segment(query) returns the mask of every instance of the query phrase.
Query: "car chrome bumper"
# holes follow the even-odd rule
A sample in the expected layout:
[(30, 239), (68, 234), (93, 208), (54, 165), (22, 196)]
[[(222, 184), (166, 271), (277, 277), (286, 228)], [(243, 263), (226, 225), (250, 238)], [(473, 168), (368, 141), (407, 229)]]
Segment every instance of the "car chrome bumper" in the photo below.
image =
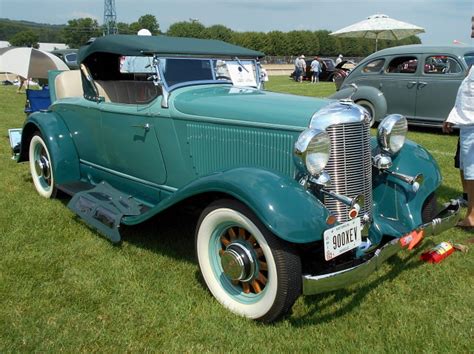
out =
[[(303, 294), (308, 295), (321, 293), (335, 290), (367, 278), (372, 273), (378, 269), (387, 259), (403, 248), (398, 237), (379, 248), (370, 259), (354, 267), (342, 270), (337, 272), (318, 275), (303, 275)], [(424, 235), (429, 236), (438, 234), (454, 226), (460, 220), (460, 205), (456, 200), (447, 205), (431, 222), (424, 224), (417, 229), (419, 230), (424, 229)]]

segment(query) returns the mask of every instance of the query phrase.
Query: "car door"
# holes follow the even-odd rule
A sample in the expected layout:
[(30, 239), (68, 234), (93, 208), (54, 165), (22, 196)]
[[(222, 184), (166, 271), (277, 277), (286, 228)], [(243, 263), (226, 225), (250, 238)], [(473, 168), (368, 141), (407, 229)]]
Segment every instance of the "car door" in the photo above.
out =
[(419, 55), (415, 54), (395, 56), (389, 59), (383, 73), (379, 78), (379, 90), (383, 92), (387, 103), (387, 114), (398, 113), (410, 117), (415, 116), (416, 104), (417, 87), (419, 68)]
[(79, 158), (83, 162), (87, 162), (98, 165), (102, 165), (105, 161), (103, 151), (103, 143), (101, 129), (101, 115), (100, 110), (96, 102), (82, 99), (79, 104), (70, 104), (58, 107), (58, 112), (62, 117), (70, 132), (76, 148)]
[(166, 180), (166, 171), (159, 143), (155, 131), (160, 114), (152, 111), (153, 103), (145, 105), (133, 104), (125, 104), (109, 102), (101, 102), (103, 142), (106, 161), (105, 167), (116, 173), (118, 173), (127, 178), (132, 178), (140, 182), (158, 184), (163, 184)]
[(424, 62), (423, 70), (417, 85), (416, 114), (416, 119), (424, 121), (434, 121), (441, 122), (445, 120), (454, 105), (458, 89), (465, 75), (465, 71), (460, 61), (454, 56), (441, 53), (432, 53), (424, 56), (423, 60)]

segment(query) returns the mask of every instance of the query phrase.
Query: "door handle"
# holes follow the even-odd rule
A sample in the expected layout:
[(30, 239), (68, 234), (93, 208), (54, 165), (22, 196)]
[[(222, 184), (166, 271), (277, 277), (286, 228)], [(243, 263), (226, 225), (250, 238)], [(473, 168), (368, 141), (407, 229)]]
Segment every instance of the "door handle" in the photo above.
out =
[(417, 83), (416, 81), (410, 81), (409, 83), (408, 81), (407, 87), (410, 88), (414, 87)]
[(418, 88), (422, 88), (426, 86), (427, 84), (427, 82), (419, 82), (418, 84)]
[(148, 123), (140, 125), (133, 125), (131, 126), (137, 128), (141, 128), (144, 129), (147, 133), (150, 129), (150, 124)]

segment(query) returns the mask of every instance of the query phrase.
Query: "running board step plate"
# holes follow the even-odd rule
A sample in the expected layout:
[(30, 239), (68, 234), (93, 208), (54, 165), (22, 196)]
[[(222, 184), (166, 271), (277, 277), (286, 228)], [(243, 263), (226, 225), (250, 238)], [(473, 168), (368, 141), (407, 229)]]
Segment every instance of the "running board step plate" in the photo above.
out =
[(93, 188), (75, 193), (73, 197), (68, 204), (68, 207), (79, 216), (88, 224), (96, 229), (112, 242), (115, 243), (120, 242), (121, 238), (120, 233), (120, 224), (123, 217), (140, 215), (141, 211), (142, 205), (130, 196), (125, 194), (114, 188), (105, 182), (101, 182)]

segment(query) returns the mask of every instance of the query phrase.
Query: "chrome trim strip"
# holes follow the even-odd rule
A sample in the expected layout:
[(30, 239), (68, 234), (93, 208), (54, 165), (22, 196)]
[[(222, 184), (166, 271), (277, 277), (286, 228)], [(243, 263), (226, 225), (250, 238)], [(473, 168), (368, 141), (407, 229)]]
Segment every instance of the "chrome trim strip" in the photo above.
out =
[(300, 132), (304, 131), (307, 127), (302, 127), (282, 125), (265, 123), (261, 123), (249, 121), (236, 120), (232, 120), (224, 118), (211, 118), (181, 113), (183, 116), (174, 117), (171, 119), (175, 120), (192, 121), (197, 121), (201, 123), (209, 123), (226, 125), (237, 126), (253, 127), (270, 129), (279, 130), (285, 130), (289, 131)]
[[(360, 265), (343, 270), (337, 272), (319, 275), (313, 275), (307, 274), (302, 276), (303, 288), (303, 294), (310, 295), (336, 290), (367, 278), (370, 274), (379, 269), (382, 264), (390, 257), (402, 249), (399, 237), (391, 241), (375, 251), (374, 255), (368, 260)], [(425, 230), (425, 236), (435, 235), (455, 226), (461, 217), (460, 213), (460, 206), (458, 202), (451, 202), (432, 221), (417, 228)]]
[(135, 177), (116, 171), (99, 165), (93, 163), (82, 159), (80, 159), (80, 162), (84, 164), (115, 175), (120, 177), (125, 178), (147, 185), (168, 191), (172, 192), (176, 192), (178, 190), (177, 188), (165, 185), (161, 185)]

